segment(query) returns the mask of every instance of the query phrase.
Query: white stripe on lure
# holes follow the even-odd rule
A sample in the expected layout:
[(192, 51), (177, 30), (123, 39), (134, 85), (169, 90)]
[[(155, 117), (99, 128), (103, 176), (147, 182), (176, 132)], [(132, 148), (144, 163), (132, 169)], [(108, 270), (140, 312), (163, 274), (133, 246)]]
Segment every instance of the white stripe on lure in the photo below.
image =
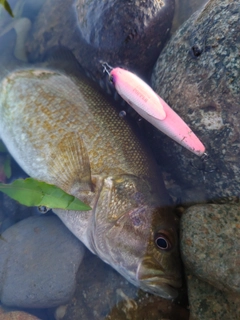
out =
[(118, 67), (116, 68), (112, 68), (106, 63), (102, 63), (104, 69), (109, 75), (111, 80), (120, 96), (140, 114), (145, 119), (161, 131), (190, 151), (199, 156), (203, 155), (205, 151), (205, 147), (202, 143), (189, 127), (165, 101), (155, 93), (149, 85), (148, 85), (136, 75), (128, 71)]

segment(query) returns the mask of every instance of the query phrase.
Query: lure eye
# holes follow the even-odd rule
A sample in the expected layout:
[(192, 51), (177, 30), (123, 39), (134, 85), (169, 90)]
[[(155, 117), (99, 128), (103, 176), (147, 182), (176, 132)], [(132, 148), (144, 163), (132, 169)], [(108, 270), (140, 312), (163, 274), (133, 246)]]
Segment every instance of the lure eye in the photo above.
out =
[(155, 236), (155, 243), (158, 249), (166, 251), (169, 251), (172, 247), (172, 245), (170, 241), (166, 235), (162, 233), (157, 233)]

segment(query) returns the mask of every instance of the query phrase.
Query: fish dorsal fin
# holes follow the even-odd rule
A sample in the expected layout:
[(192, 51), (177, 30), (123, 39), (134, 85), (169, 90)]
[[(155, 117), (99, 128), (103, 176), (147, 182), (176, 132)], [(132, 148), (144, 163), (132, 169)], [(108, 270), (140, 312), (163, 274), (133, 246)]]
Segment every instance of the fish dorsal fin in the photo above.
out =
[(73, 132), (66, 132), (51, 154), (49, 166), (50, 168), (49, 173), (51, 177), (52, 181), (56, 181), (55, 184), (66, 192), (73, 195), (77, 197), (82, 192), (92, 192), (92, 186), (90, 164), (87, 150), (83, 140), (81, 136)]

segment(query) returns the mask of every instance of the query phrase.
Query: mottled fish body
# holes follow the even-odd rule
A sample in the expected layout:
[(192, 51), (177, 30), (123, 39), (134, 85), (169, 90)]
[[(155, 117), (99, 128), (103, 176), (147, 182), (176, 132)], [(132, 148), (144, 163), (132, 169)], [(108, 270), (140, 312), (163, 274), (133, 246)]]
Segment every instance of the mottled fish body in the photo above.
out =
[(3, 79), (0, 85), (0, 136), (19, 165), (32, 177), (58, 186), (91, 206), (93, 210), (86, 212), (80, 212), (61, 210), (54, 211), (67, 227), (93, 252), (118, 271), (131, 282), (145, 290), (167, 298), (175, 298), (177, 293), (176, 288), (181, 285), (180, 263), (178, 247), (176, 218), (169, 208), (168, 197), (155, 163), (127, 118), (119, 116), (119, 110), (80, 73), (75, 77), (53, 70), (40, 68), (19, 70), (11, 73)]
[(143, 117), (161, 131), (196, 155), (201, 156), (205, 151), (204, 145), (183, 120), (166, 102), (153, 91), (152, 88), (136, 75), (128, 71), (121, 68), (114, 68), (109, 73), (112, 81), (119, 95)]

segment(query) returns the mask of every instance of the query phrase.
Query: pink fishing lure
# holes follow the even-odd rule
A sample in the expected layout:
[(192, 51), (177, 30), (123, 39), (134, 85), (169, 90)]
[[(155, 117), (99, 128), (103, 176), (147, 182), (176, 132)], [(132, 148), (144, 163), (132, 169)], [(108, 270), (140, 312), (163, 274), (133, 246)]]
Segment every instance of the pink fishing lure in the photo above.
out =
[(205, 148), (203, 144), (184, 121), (171, 109), (167, 103), (152, 90), (153, 89), (137, 76), (130, 72), (121, 68), (113, 68), (109, 73), (116, 89), (120, 96), (130, 105), (144, 118), (161, 131), (186, 148), (200, 157), (205, 152)]

